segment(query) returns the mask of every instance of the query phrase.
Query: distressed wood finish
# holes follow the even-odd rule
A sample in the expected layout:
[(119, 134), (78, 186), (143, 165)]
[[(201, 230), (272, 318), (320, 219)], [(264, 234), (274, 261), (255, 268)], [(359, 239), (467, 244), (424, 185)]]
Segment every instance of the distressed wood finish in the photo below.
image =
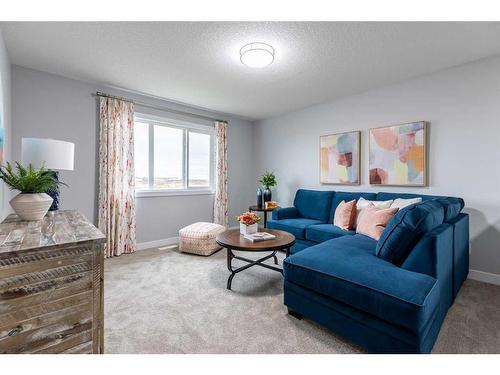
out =
[(103, 293), (104, 235), (76, 211), (57, 211), (48, 213), (43, 220), (34, 222), (21, 221), (16, 215), (10, 215), (0, 226), (0, 353), (103, 353)]

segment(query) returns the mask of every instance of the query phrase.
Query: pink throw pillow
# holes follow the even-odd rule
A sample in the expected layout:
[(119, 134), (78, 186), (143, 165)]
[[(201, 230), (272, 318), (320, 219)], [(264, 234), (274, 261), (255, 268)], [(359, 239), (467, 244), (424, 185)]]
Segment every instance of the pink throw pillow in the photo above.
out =
[(335, 212), (333, 224), (345, 230), (351, 230), (354, 226), (356, 219), (356, 212), (357, 214), (356, 205), (356, 200), (353, 200), (346, 203), (345, 201), (341, 201), (337, 207)]
[(366, 235), (378, 241), (387, 224), (392, 218), (398, 210), (398, 208), (377, 209), (373, 204), (371, 204), (361, 212), (356, 229), (356, 232)]

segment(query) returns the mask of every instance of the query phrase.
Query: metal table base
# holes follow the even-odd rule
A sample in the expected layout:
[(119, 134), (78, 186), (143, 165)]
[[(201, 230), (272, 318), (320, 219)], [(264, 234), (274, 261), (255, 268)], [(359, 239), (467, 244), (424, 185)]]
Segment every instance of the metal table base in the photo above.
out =
[[(276, 254), (278, 250), (268, 250), (272, 253), (256, 260), (245, 258), (234, 254), (231, 248), (227, 248), (227, 267), (231, 274), (228, 279), (227, 284), (227, 289), (231, 290), (231, 286), (233, 278), (236, 274), (254, 266), (259, 266), (279, 272), (283, 275), (283, 269), (278, 267), (274, 267), (274, 266), (263, 263), (265, 261), (272, 258), (274, 259), (274, 264), (278, 266), (278, 260)], [(232, 259), (236, 259), (249, 263), (241, 267), (233, 269), (232, 264)], [(286, 249), (286, 255), (289, 256), (289, 249)]]

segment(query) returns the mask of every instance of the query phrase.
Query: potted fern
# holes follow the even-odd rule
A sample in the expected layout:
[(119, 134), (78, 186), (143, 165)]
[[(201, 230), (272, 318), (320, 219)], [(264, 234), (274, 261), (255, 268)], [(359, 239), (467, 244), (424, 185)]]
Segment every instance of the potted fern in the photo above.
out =
[(16, 162), (15, 170), (8, 161), (5, 166), (0, 166), (0, 179), (4, 181), (11, 190), (17, 190), (21, 192), (9, 201), (12, 208), (21, 219), (31, 221), (36, 220), (40, 220), (44, 217), (52, 203), (53, 199), (44, 192), (56, 189), (63, 183), (57, 180), (52, 172), (45, 169), (43, 166), (37, 170), (30, 163), (27, 168)]

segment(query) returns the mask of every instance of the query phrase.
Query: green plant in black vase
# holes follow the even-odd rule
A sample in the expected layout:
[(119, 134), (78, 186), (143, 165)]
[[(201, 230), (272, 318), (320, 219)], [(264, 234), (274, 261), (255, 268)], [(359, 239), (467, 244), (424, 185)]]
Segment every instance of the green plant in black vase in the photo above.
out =
[(272, 197), (272, 194), (270, 188), (276, 186), (277, 182), (276, 177), (273, 172), (270, 172), (266, 171), (261, 177), (259, 181), (265, 189), (264, 192), (264, 202), (271, 201)]

